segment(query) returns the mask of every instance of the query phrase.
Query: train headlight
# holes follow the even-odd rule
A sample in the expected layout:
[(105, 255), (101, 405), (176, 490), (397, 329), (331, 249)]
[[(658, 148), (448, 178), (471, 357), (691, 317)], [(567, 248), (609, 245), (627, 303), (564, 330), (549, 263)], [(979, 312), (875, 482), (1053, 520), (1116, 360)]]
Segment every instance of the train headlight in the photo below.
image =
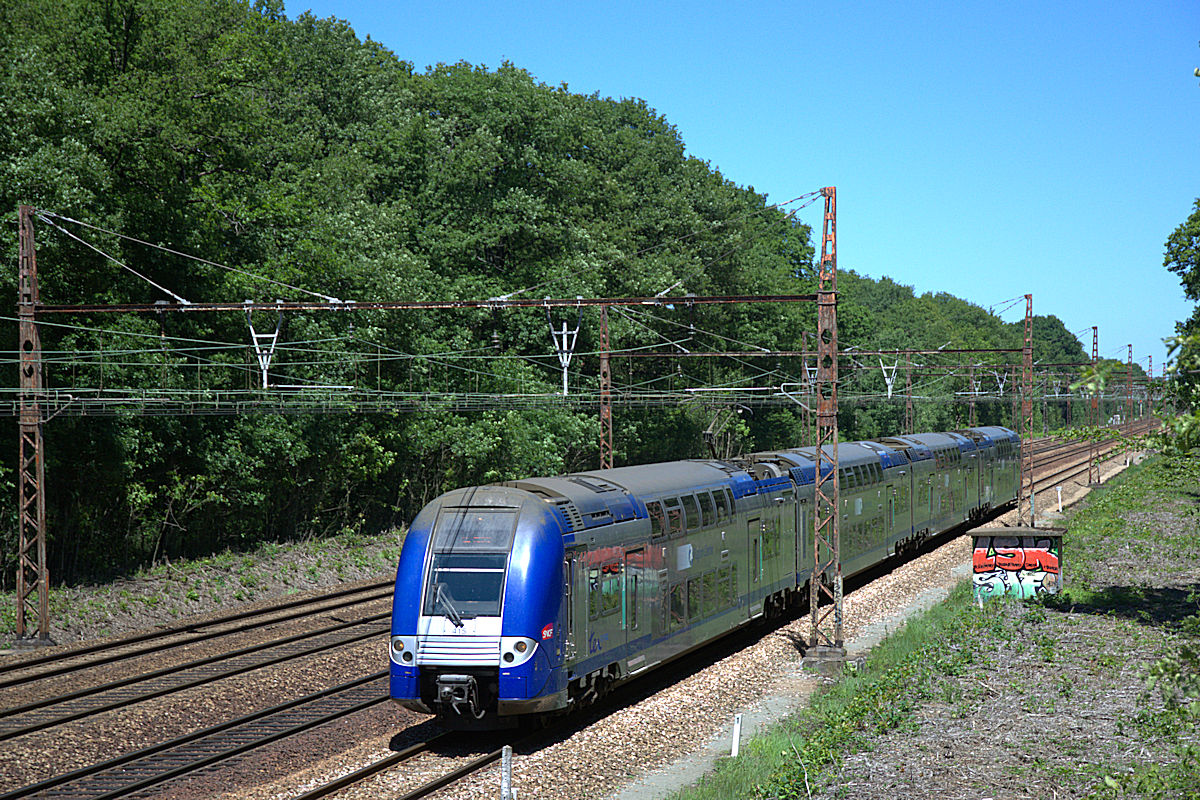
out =
[(515, 667), (529, 660), (536, 651), (537, 643), (534, 639), (526, 637), (501, 637), (501, 662), (504, 667)]
[(390, 642), (390, 654), (391, 658), (394, 662), (408, 666), (414, 665), (415, 657), (415, 637), (405, 636), (392, 636)]

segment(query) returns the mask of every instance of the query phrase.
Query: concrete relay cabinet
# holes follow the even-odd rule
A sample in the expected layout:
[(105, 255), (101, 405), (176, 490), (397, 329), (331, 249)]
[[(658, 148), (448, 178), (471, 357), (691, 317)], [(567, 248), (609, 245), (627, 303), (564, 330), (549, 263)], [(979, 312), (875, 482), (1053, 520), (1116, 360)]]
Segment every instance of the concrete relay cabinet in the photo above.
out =
[(973, 533), (973, 588), (976, 596), (982, 598), (1007, 595), (1025, 599), (1044, 594), (1057, 594), (1063, 585), (1062, 541), (1065, 530), (1056, 528), (1004, 527), (976, 529)]

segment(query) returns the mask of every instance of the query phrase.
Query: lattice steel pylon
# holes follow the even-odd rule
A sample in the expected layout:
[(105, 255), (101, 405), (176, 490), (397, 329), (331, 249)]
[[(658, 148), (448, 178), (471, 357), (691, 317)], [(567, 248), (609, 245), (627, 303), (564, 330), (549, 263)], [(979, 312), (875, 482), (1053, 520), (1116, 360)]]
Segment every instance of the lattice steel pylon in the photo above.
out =
[(1133, 420), (1133, 355), (1132, 344), (1127, 344), (1128, 350), (1128, 360), (1126, 390), (1127, 394), (1126, 401), (1126, 416), (1124, 422), (1126, 427), (1130, 426)]
[(600, 453), (600, 469), (610, 469), (614, 468), (613, 445), (613, 430), (611, 396), (611, 377), (609, 359), (608, 305), (601, 305), (601, 310), (599, 371), (600, 391), (600, 418), (601, 430)]
[[(19, 207), (18, 219), (19, 233), (18, 320), (19, 332), (19, 474), (18, 478), (19, 528), (16, 610), (16, 635), (19, 642), (25, 644), (50, 644), (48, 606), (48, 570), (46, 556), (46, 529), (44, 487), (44, 449), (40, 401), (43, 386), (41, 346), (35, 313), (38, 297), (36, 251), (32, 221), (33, 208), (25, 205)], [(27, 618), (36, 614), (38, 635), (32, 636)]]
[(1092, 326), (1093, 337), (1091, 367), (1092, 377), (1091, 397), (1088, 409), (1088, 426), (1093, 429), (1089, 433), (1089, 455), (1088, 484), (1099, 484), (1100, 479), (1096, 435), (1099, 424), (1098, 385), (1096, 381), (1096, 372), (1098, 361), (1098, 326)]
[(976, 390), (975, 365), (972, 363), (969, 368), (969, 403), (968, 426), (972, 428), (977, 427), (976, 402)]
[[(810, 608), (812, 628), (809, 651), (832, 648), (843, 652), (843, 578), (840, 557), (838, 451), (837, 395), (838, 373), (836, 231), (836, 187), (824, 187), (821, 192), (825, 199), (822, 248), (818, 274), (817, 299), (817, 376), (815, 390), (817, 409), (816, 463), (814, 492), (813, 573), (810, 582)], [(819, 606), (822, 596), (832, 601), (823, 612)]]
[(912, 367), (911, 354), (906, 354), (906, 399), (905, 408), (904, 435), (910, 435), (915, 433), (915, 415), (913, 403), (912, 384)]
[(1033, 385), (1032, 332), (1032, 294), (1026, 294), (1026, 311), (1022, 352), (1022, 374), (1020, 404), (1021, 408), (1019, 434), (1021, 438), (1021, 478), (1018, 505), (1018, 524), (1036, 528), (1036, 505), (1033, 480), (1033, 449), (1032, 445), (1033, 429), (1033, 404), (1032, 399)]

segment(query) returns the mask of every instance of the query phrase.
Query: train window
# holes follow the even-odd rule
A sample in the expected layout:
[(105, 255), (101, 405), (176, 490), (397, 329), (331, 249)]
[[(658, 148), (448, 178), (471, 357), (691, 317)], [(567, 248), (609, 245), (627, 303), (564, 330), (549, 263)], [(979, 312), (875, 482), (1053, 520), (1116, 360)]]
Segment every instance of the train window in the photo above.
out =
[(428, 615), (444, 614), (451, 618), (499, 615), (503, 591), (507, 553), (435, 553), (431, 564), (423, 614)]
[(702, 517), (704, 527), (712, 527), (716, 522), (716, 516), (711, 495), (706, 491), (697, 493), (697, 497)]
[(734, 603), (735, 590), (730, 579), (731, 571), (730, 567), (726, 566), (721, 568), (717, 573), (717, 588), (718, 594), (717, 605), (719, 609), (724, 609), (732, 607)]
[(752, 582), (757, 583), (761, 575), (762, 571), (761, 537), (754, 537), (753, 539), (751, 568)]
[(664, 511), (661, 503), (656, 501), (646, 502), (647, 511), (651, 525), (651, 533), (653, 539), (659, 539), (666, 535), (666, 520)]
[(675, 536), (683, 533), (683, 514), (680, 502), (677, 498), (668, 498), (664, 500), (670, 536)]
[(517, 515), (515, 511), (507, 509), (500, 510), (472, 508), (468, 509), (443, 510), (439, 515), (434, 530), (433, 550), (438, 553), (457, 552), (508, 552), (514, 538)]
[(780, 528), (778, 519), (764, 521), (762, 526), (763, 534), (763, 546), (764, 558), (769, 560), (780, 556)]
[(601, 566), (601, 615), (607, 615), (619, 611), (621, 604), (621, 566), (619, 562), (614, 562)]
[(590, 568), (588, 572), (589, 612), (589, 618), (595, 619), (600, 616), (601, 601), (600, 582), (600, 570), (596, 568)]
[(702, 612), (705, 617), (713, 615), (717, 609), (717, 583), (715, 571), (710, 571), (703, 576), (703, 601)]
[(671, 631), (676, 631), (686, 623), (686, 610), (684, 596), (684, 585), (680, 583), (672, 586), (670, 592), (670, 622), (669, 626)]
[(700, 578), (692, 578), (687, 581), (687, 604), (688, 618), (691, 620), (697, 620), (701, 617), (702, 599), (702, 584)]
[(732, 516), (736, 511), (736, 507), (734, 502), (734, 498), (733, 494), (731, 490), (725, 487), (724, 492), (727, 498), (729, 512)]
[(716, 513), (719, 521), (723, 521), (730, 516), (730, 507), (726, 497), (725, 490), (718, 489), (713, 492), (713, 499), (715, 503)]
[(627, 625), (629, 630), (638, 630), (638, 570), (633, 570), (627, 576), (627, 596), (626, 600), (627, 616)]
[(682, 502), (686, 515), (686, 525), (688, 531), (698, 530), (701, 526), (701, 519), (694, 494), (682, 496)]

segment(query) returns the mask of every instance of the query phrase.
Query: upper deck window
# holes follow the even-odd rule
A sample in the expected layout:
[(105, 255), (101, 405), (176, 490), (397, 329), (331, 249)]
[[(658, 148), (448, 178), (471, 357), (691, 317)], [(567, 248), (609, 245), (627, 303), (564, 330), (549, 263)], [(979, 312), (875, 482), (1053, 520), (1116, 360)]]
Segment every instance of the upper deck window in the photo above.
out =
[(700, 491), (697, 496), (703, 520), (703, 527), (710, 527), (716, 523), (716, 517), (711, 496), (707, 491)]
[(440, 514), (434, 528), (432, 546), (433, 553), (429, 569), (422, 614), (445, 616), (453, 621), (480, 616), (499, 616), (508, 556), (515, 533), (517, 514), (516, 509), (474, 509), (447, 509)]
[(515, 509), (472, 508), (443, 510), (436, 523), (433, 535), (433, 552), (507, 552), (511, 547), (515, 532), (517, 513)]
[(664, 498), (664, 504), (666, 508), (669, 535), (674, 536), (681, 534), (683, 531), (683, 511), (678, 498)]
[(650, 501), (646, 503), (647, 512), (651, 525), (651, 534), (653, 539), (657, 539), (666, 535), (666, 518), (663, 509), (662, 504), (656, 501)]
[(719, 521), (723, 521), (731, 515), (730, 504), (726, 497), (725, 491), (721, 489), (716, 489), (713, 494), (717, 516)]
[(687, 531), (693, 531), (701, 528), (702, 522), (695, 496), (690, 494), (682, 496), (682, 502), (686, 516)]

